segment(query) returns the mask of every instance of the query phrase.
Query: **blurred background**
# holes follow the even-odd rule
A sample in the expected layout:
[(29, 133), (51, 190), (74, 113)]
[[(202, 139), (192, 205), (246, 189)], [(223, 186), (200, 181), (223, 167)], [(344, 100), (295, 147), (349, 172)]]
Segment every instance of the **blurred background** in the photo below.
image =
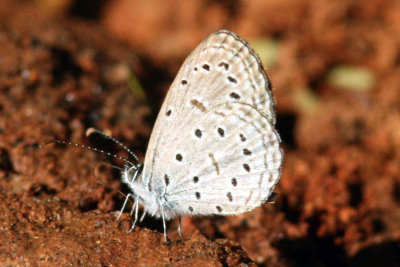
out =
[[(187, 1), (169, 0), (0, 0), (0, 197), (2, 204), (0, 243), (0, 261), (12, 264), (69, 262), (96, 263), (122, 265), (136, 263), (155, 265), (202, 264), (232, 266), (242, 263), (271, 266), (400, 266), (400, 2), (396, 0), (341, 1), (337, 0), (191, 0)], [(102, 159), (102, 155), (63, 146), (38, 149), (34, 147), (52, 138), (95, 146), (119, 155), (119, 149), (106, 140), (88, 140), (84, 131), (90, 127), (106, 130), (131, 148), (143, 160), (151, 130), (164, 96), (186, 56), (206, 37), (219, 29), (229, 29), (245, 39), (260, 56), (272, 84), (277, 110), (277, 126), (283, 140), (285, 160), (276, 203), (265, 205), (249, 213), (233, 217), (183, 218), (183, 232), (186, 237), (171, 247), (162, 243), (160, 221), (148, 219), (131, 235), (124, 235), (131, 222), (127, 213), (122, 222), (115, 222), (110, 212), (119, 210), (124, 199), (117, 191), (129, 192), (120, 183), (118, 170), (95, 167)], [(169, 234), (173, 240), (181, 240), (176, 234), (176, 220), (169, 223)], [(93, 231), (94, 224), (105, 231)], [(95, 244), (95, 236), (104, 241)]]

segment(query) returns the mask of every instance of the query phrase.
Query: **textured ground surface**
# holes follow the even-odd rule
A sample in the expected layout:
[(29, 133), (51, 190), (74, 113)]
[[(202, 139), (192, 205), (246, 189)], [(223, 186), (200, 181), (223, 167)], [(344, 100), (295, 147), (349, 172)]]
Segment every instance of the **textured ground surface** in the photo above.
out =
[[(398, 2), (373, 0), (361, 1), (304, 0), (294, 1), (164, 1), (160, 0), (140, 1), (116, 0), (99, 2), (92, 6), (90, 1), (19, 1), (5, 0), (0, 2), (0, 262), (12, 265), (36, 264), (97, 266), (154, 265), (236, 266), (243, 263), (273, 266), (400, 266), (400, 6)], [(279, 57), (266, 69), (273, 84), (277, 103), (278, 127), (283, 139), (286, 154), (282, 179), (277, 189), (278, 201), (237, 217), (183, 218), (183, 238), (179, 238), (176, 231), (177, 221), (169, 223), (169, 244), (163, 244), (161, 222), (148, 218), (132, 234), (126, 234), (132, 221), (127, 213), (117, 222), (115, 218), (124, 198), (118, 191), (128, 192), (120, 183), (118, 170), (99, 164), (104, 158), (92, 152), (71, 147), (49, 145), (40, 150), (37, 145), (54, 138), (92, 145), (117, 153), (117, 149), (108, 142), (85, 138), (85, 130), (89, 127), (111, 130), (113, 136), (132, 147), (142, 160), (151, 129), (164, 95), (184, 58), (199, 41), (220, 28), (227, 28), (237, 32), (246, 39), (260, 41), (262, 36), (270, 36), (279, 47)], [(343, 70), (343, 66), (364, 70), (368, 74), (357, 78), (368, 85), (356, 86), (351, 81), (341, 86), (334, 70)], [(136, 77), (144, 90), (134, 85)]]

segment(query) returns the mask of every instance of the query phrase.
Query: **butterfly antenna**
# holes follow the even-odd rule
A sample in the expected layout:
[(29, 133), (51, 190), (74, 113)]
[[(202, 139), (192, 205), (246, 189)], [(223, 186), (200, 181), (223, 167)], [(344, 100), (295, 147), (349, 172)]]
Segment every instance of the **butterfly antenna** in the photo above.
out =
[(125, 162), (125, 164), (128, 164), (132, 166), (140, 166), (140, 164), (135, 164), (130, 161), (127, 158), (119, 156), (115, 154), (112, 154), (103, 150), (81, 144), (73, 143), (60, 140), (51, 140), (47, 142), (43, 145), (48, 145), (53, 143), (65, 145), (69, 145), (93, 151), (104, 154), (111, 157), (121, 160)]
[(116, 139), (105, 133), (101, 131), (94, 128), (88, 128), (86, 132), (86, 136), (90, 136), (92, 134), (98, 134), (105, 138), (110, 140), (122, 148), (135, 160), (137, 164), (135, 165), (139, 165), (140, 163), (140, 162), (136, 155), (127, 147), (122, 143)]

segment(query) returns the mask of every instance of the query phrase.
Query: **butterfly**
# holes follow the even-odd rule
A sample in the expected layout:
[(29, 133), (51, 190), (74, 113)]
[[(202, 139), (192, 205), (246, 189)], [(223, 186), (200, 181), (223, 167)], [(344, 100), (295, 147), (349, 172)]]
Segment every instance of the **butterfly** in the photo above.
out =
[(237, 215), (254, 209), (267, 201), (273, 195), (273, 190), (280, 178), (283, 161), (283, 151), (280, 146), (281, 140), (275, 128), (276, 118), (271, 87), (258, 55), (252, 50), (247, 42), (229, 30), (220, 30), (207, 38), (187, 57), (169, 90), (159, 113), (151, 135), (144, 162), (126, 166), (122, 172), (122, 181), (127, 184), (131, 191), (126, 198), (120, 213), (121, 216), (129, 198), (133, 198), (134, 202), (131, 213), (135, 218), (131, 230), (133, 230), (139, 218), (139, 206), (143, 207), (143, 217), (147, 214), (163, 219), (164, 239), (166, 240), (166, 221), (184, 215)]

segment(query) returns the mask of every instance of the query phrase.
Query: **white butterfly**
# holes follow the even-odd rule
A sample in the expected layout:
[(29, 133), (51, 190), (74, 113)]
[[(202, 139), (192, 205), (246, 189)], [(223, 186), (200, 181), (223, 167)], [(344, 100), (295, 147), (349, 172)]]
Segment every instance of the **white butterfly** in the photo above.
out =
[(275, 129), (275, 118), (274, 103), (269, 82), (259, 58), (246, 42), (234, 33), (226, 30), (222, 30), (211, 35), (198, 46), (184, 62), (167, 95), (156, 121), (150, 140), (144, 163), (127, 167), (123, 170), (122, 179), (133, 192), (127, 195), (120, 216), (130, 196), (134, 199), (133, 213), (135, 218), (132, 231), (138, 220), (139, 204), (144, 207), (143, 215), (148, 214), (162, 219), (166, 240), (166, 226), (165, 221), (182, 215), (236, 215), (251, 210), (267, 201), (280, 177), (283, 160), (283, 152), (280, 146), (280, 138)]

